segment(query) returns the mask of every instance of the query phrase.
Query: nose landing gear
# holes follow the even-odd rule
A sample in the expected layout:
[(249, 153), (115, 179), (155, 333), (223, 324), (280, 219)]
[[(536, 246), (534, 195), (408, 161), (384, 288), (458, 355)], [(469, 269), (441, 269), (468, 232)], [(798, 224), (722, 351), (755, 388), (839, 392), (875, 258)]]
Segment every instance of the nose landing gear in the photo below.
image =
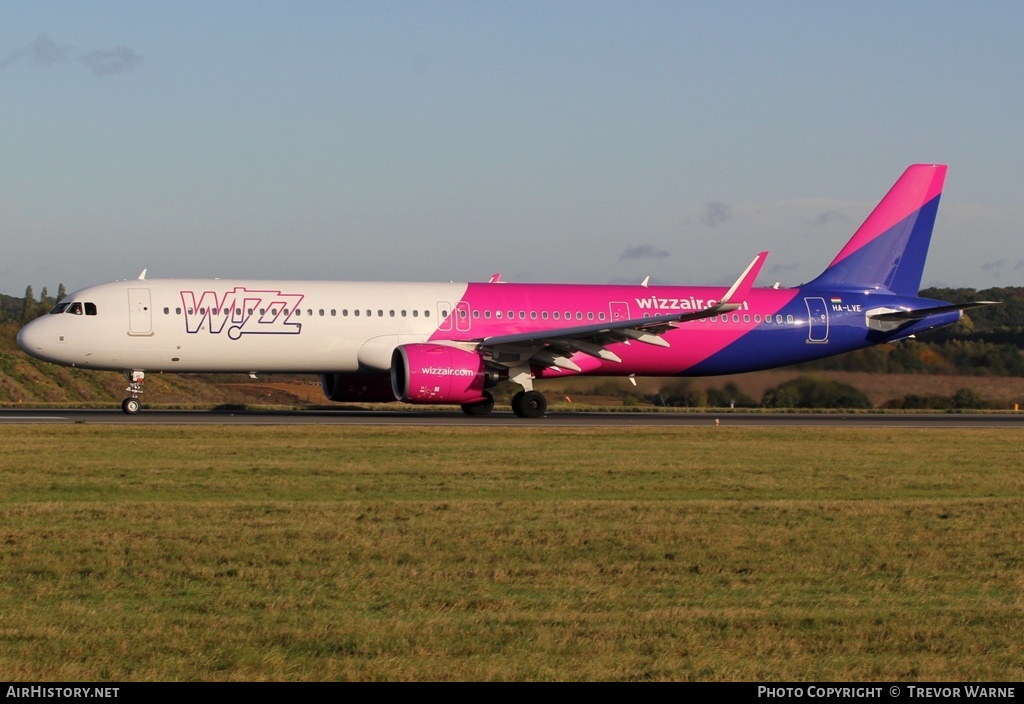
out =
[(144, 371), (132, 371), (130, 372), (125, 372), (125, 376), (128, 380), (129, 384), (126, 390), (130, 393), (130, 397), (123, 400), (121, 406), (123, 412), (129, 415), (133, 415), (139, 412), (141, 408), (141, 404), (139, 397), (143, 392), (143, 384), (145, 377)]

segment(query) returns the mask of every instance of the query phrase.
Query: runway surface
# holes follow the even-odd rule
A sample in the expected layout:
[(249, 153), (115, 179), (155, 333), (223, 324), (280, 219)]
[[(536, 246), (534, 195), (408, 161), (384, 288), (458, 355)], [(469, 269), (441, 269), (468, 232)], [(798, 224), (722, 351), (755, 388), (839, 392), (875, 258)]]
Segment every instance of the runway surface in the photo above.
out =
[(544, 427), (616, 428), (681, 426), (808, 427), (880, 427), (899, 428), (920, 427), (943, 428), (1024, 428), (1024, 413), (971, 414), (961, 413), (882, 414), (878, 413), (835, 414), (726, 412), (720, 413), (590, 413), (586, 412), (552, 413), (540, 419), (521, 419), (508, 412), (496, 412), (486, 417), (469, 417), (458, 411), (372, 411), (337, 410), (266, 411), (246, 410), (171, 410), (151, 409), (129, 416), (116, 409), (48, 409), (44, 410), (0, 409), (0, 424), (73, 424), (174, 425), (205, 424), (244, 425), (294, 425), (299, 424), (383, 426)]

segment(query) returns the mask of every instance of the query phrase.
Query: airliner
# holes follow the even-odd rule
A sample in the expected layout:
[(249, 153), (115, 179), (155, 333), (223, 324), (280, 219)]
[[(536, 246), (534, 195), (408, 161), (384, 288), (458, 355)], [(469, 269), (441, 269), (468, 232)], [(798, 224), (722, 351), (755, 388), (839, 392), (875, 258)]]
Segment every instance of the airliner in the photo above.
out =
[(22, 327), (17, 342), (27, 354), (65, 366), (124, 372), (128, 383), (122, 411), (138, 413), (146, 372), (271, 373), (318, 373), (326, 399), (338, 402), (391, 402), (458, 405), (468, 415), (487, 415), (494, 408), (493, 386), (505, 380), (521, 387), (510, 403), (516, 416), (530, 418), (545, 416), (548, 401), (533, 385), (536, 379), (589, 375), (628, 377), (723, 375), (789, 365), (897, 340), (958, 321), (967, 309), (992, 303), (984, 301), (956, 305), (917, 297), (947, 168), (939, 163), (910, 165), (821, 275), (794, 288), (753, 286), (768, 252), (759, 253), (730, 287), (701, 286), (603, 285), (508, 283), (498, 275), (479, 283), (350, 282), (283, 280), (147, 279), (145, 269), (138, 278), (87, 287), (66, 296), (47, 314)]

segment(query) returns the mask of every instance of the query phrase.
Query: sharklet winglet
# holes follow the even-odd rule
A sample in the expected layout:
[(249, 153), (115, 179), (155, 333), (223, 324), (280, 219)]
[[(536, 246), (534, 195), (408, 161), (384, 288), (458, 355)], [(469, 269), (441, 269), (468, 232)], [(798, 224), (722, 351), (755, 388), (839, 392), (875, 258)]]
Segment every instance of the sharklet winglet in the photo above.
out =
[(736, 297), (740, 303), (748, 296), (755, 280), (768, 255), (767, 250), (758, 254), (737, 280), (722, 298), (719, 304), (736, 305), (733, 301), (733, 297)]

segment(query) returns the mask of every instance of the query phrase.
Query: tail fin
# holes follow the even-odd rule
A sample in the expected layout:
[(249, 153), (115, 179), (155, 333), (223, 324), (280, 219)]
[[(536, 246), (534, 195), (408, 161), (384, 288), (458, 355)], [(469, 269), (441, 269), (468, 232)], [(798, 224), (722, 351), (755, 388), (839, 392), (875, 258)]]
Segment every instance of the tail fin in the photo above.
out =
[(916, 164), (907, 169), (824, 272), (805, 286), (812, 288), (844, 289), (885, 289), (899, 295), (916, 296), (919, 291), (928, 248), (947, 169), (946, 165)]

